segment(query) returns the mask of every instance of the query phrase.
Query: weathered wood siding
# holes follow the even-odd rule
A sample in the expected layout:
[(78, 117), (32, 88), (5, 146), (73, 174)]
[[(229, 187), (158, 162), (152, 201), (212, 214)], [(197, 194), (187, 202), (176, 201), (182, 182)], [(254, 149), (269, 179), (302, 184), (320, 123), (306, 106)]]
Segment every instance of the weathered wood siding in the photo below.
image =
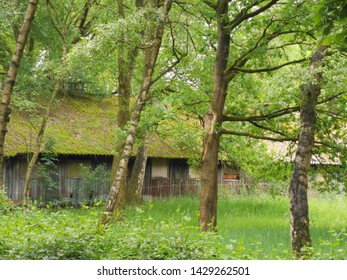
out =
[[(79, 204), (83, 202), (93, 201), (95, 199), (104, 200), (108, 197), (110, 181), (96, 181), (93, 186), (86, 188), (78, 165), (82, 163), (86, 166), (90, 166), (92, 171), (98, 164), (103, 164), (110, 170), (113, 157), (100, 157), (92, 156), (88, 157), (70, 156), (59, 156), (56, 163), (57, 167), (56, 175), (54, 179), (57, 184), (57, 188), (48, 188), (37, 174), (34, 174), (31, 184), (31, 199), (45, 203), (52, 201), (68, 202), (74, 204)], [(199, 179), (189, 179), (189, 167), (186, 160), (174, 159), (153, 159), (149, 158), (147, 162), (144, 184), (142, 194), (145, 197), (156, 197), (161, 198), (173, 196), (197, 193), (198, 183)], [(24, 155), (6, 159), (5, 166), (5, 184), (9, 198), (18, 203), (22, 201), (23, 195), (25, 172), (27, 164), (27, 159)], [(130, 161), (129, 172), (129, 177), (132, 167), (133, 161)], [(161, 177), (152, 176), (157, 174), (166, 175)], [(157, 169), (158, 161), (160, 164), (159, 169)], [(157, 162), (153, 165), (153, 161)]]

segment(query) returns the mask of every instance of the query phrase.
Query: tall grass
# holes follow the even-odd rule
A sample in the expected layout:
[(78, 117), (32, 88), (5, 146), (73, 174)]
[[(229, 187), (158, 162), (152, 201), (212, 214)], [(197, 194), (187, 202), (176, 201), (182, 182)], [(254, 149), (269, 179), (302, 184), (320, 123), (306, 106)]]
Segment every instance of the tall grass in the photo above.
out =
[[(85, 206), (79, 209), (38, 209), (34, 205), (29, 213), (7, 209), (0, 215), (0, 259), (287, 259), (291, 259), (289, 228), (289, 203), (288, 198), (264, 196), (256, 197), (248, 196), (228, 197), (224, 196), (219, 199), (217, 224), (217, 233), (200, 233), (197, 224), (199, 201), (197, 197), (184, 197), (161, 200), (147, 201), (140, 206), (133, 206), (126, 209), (123, 219), (104, 230), (98, 231), (98, 219), (103, 208)], [(347, 197), (318, 197), (310, 199), (310, 214), (313, 245), (311, 258), (326, 259), (347, 259), (347, 238), (346, 234), (347, 216)]]
[[(288, 198), (283, 196), (273, 197), (266, 195), (262, 196), (247, 196), (225, 197), (220, 198), (218, 203), (217, 232), (219, 236), (219, 244), (222, 248), (221, 257), (228, 258), (232, 256), (246, 258), (266, 259), (271, 258), (291, 258), (290, 239), (290, 223), (289, 202)], [(314, 197), (309, 200), (311, 232), (315, 257), (324, 259), (333, 258), (340, 258), (347, 259), (347, 198), (343, 196), (329, 196), (327, 197)], [(197, 228), (197, 220), (199, 203), (198, 199), (193, 197), (188, 198), (172, 198), (168, 200), (158, 200), (145, 204), (142, 208), (145, 214), (157, 221), (165, 221), (169, 219), (181, 220), (183, 216), (186, 220), (186, 225)], [(128, 209), (127, 217), (134, 216), (133, 209)], [(233, 251), (238, 251), (236, 256)]]

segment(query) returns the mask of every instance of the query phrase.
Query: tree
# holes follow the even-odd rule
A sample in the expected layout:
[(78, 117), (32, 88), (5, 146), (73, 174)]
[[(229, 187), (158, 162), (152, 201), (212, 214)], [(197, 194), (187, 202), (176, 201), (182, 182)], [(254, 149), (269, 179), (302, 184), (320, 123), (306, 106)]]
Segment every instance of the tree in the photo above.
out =
[(126, 202), (127, 204), (140, 203), (141, 199), (142, 189), (145, 175), (147, 158), (147, 139), (144, 140), (144, 141), (138, 149), (135, 160), (134, 165), (126, 194)]
[(322, 86), (323, 72), (322, 65), (324, 61), (329, 47), (328, 43), (336, 43), (341, 46), (346, 37), (340, 35), (341, 31), (336, 32), (335, 28), (339, 25), (340, 20), (346, 18), (346, 12), (347, 6), (344, 2), (338, 1), (322, 1), (315, 16), (318, 17), (318, 29), (327, 37), (319, 40), (318, 45), (311, 59), (308, 71), (311, 78), (307, 84), (302, 87), (300, 111), (300, 134), (298, 140), (298, 148), (295, 156), (293, 172), (289, 188), (290, 205), (291, 239), (293, 255), (299, 258), (305, 255), (303, 248), (312, 246), (310, 233), (308, 199), (307, 195), (309, 176), (309, 171), (311, 164), (312, 153), (314, 146), (317, 123), (317, 107), (318, 99), (322, 91)]
[(4, 75), (7, 73), (13, 53), (13, 49), (15, 48), (16, 42), (18, 36), (18, 32), (22, 18), (22, 17), (25, 12), (18, 1), (9, 1), (1, 0), (0, 4), (2, 8), (0, 12), (0, 42), (1, 46), (0, 55), (0, 75)]
[[(229, 94), (228, 88), (230, 83), (242, 73), (249, 74), (271, 72), (293, 64), (304, 62), (305, 58), (291, 60), (283, 61), (288, 47), (302, 43), (301, 37), (307, 36), (307, 29), (294, 29), (290, 23), (297, 23), (297, 17), (289, 14), (299, 9), (300, 5), (292, 5), (295, 3), (288, 3), (283, 7), (276, 7), (277, 1), (252, 1), (245, 3), (232, 3), (228, 1), (218, 1), (216, 5), (209, 1), (204, 2), (215, 10), (218, 30), (217, 39), (216, 58), (214, 68), (214, 88), (209, 109), (205, 116), (204, 122), (205, 134), (203, 146), (202, 165), (202, 189), (200, 199), (200, 205), (199, 224), (202, 230), (214, 229), (217, 223), (217, 174), (218, 152), (222, 134), (229, 134), (251, 136), (240, 132), (233, 132), (223, 128), (223, 123), (232, 122), (251, 122), (255, 123), (259, 121), (272, 119), (292, 112), (290, 108), (275, 111), (266, 114), (242, 116), (242, 114), (231, 116), (225, 108), (225, 102), (228, 96), (237, 100), (236, 96)], [(279, 49), (283, 50), (282, 54), (277, 53), (279, 64), (274, 66), (270, 59), (259, 60), (259, 54), (263, 59), (266, 54)], [(290, 39), (289, 41), (281, 40), (282, 36)], [(258, 32), (251, 34), (252, 27)], [(236, 5), (233, 10), (228, 10), (232, 5)], [(258, 30), (262, 30), (260, 35)], [(244, 32), (242, 37), (240, 32)], [(269, 136), (269, 140), (274, 138)], [(277, 18), (274, 13), (278, 14)], [(238, 45), (237, 41), (241, 41)], [(231, 48), (232, 43), (234, 48)]]
[[(136, 44), (127, 44), (125, 38), (127, 34), (121, 31), (119, 40), (118, 57), (118, 92), (117, 90), (118, 100), (117, 125), (119, 129), (124, 130), (126, 125), (130, 120), (130, 100), (132, 89), (132, 83), (133, 75), (136, 64), (135, 62), (138, 55), (138, 50), (139, 46)], [(123, 211), (125, 207), (126, 193), (125, 183), (126, 178), (124, 176), (117, 198), (116, 207), (119, 212)], [(120, 153), (114, 156), (112, 165), (111, 180), (112, 183), (116, 175), (121, 154)], [(118, 1), (118, 11), (120, 20), (125, 20), (125, 14), (124, 10), (125, 6), (122, 0)], [(135, 1), (136, 9), (141, 9), (144, 5), (143, 0)], [(120, 140), (117, 148), (116, 146), (116, 151), (121, 151), (124, 147), (124, 142)], [(139, 33), (143, 36), (144, 30)]]
[(3, 170), (4, 148), (5, 138), (7, 130), (7, 124), (9, 121), (11, 96), (16, 79), (19, 67), (26, 43), (38, 4), (38, 0), (30, 0), (28, 6), (24, 19), (24, 21), (18, 36), (17, 41), (16, 47), (13, 55), (9, 69), (7, 78), (2, 94), (2, 100), (0, 106), (0, 124), (1, 128), (0, 137), (0, 188), (3, 188)]
[(222, 123), (223, 111), (228, 85), (230, 81), (226, 75), (230, 44), (230, 30), (225, 19), (228, 15), (228, 1), (218, 1), (216, 9), (216, 16), (218, 27), (218, 42), (214, 72), (214, 90), (210, 108), (206, 114), (204, 122), (205, 133), (203, 145), (202, 166), (202, 187), (200, 199), (199, 222), (201, 229), (206, 230), (210, 227), (215, 228), (217, 221), (217, 191), (218, 193), (217, 173), (218, 153), (221, 133), (217, 131)]
[[(151, 12), (147, 4), (146, 7), (142, 0), (134, 1), (119, 0), (112, 4), (107, 4), (108, 9), (103, 10), (96, 26), (93, 30), (93, 35), (82, 41), (71, 56), (73, 64), (79, 68), (83, 68), (81, 72), (95, 72), (96, 64), (105, 79), (109, 80), (108, 85), (110, 88), (114, 88), (113, 93), (117, 96), (118, 102), (116, 110), (117, 114), (116, 122), (118, 134), (112, 165), (111, 178), (111, 184), (116, 174), (118, 165), (124, 146), (124, 141), (126, 134), (127, 126), (130, 120), (131, 100), (133, 93), (139, 87), (137, 78), (141, 75), (141, 60), (143, 59), (140, 50), (146, 48), (143, 43), (146, 16)], [(125, 206), (125, 182), (118, 195), (116, 205), (118, 211), (123, 211)], [(79, 57), (86, 53), (91, 53), (84, 60), (81, 66), (78, 65)], [(115, 16), (109, 16), (110, 11), (116, 10)], [(91, 68), (86, 71), (86, 67)], [(95, 77), (97, 80), (101, 77)]]
[(318, 45), (317, 49), (311, 59), (309, 71), (312, 72), (313, 80), (308, 83), (307, 86), (303, 86), (301, 97), (300, 116), (300, 134), (298, 140), (298, 149), (295, 156), (293, 173), (289, 189), (291, 221), (291, 232), (292, 248), (295, 255), (300, 256), (302, 253), (302, 248), (306, 246), (311, 246), (311, 240), (309, 228), (308, 201), (307, 197), (308, 181), (308, 173), (311, 163), (311, 159), (314, 143), (316, 124), (316, 109), (318, 98), (321, 92), (321, 83), (322, 75), (318, 70), (323, 60), (328, 46)]
[(153, 82), (152, 77), (161, 46), (165, 24), (168, 19), (168, 15), (172, 5), (172, 0), (165, 0), (165, 1), (162, 7), (162, 13), (155, 27), (153, 28), (153, 23), (149, 21), (145, 35), (146, 45), (143, 77), (141, 87), (131, 119), (127, 137), (126, 138), (124, 148), (120, 162), (119, 162), (116, 175), (112, 183), (109, 195), (106, 202), (105, 210), (101, 218), (101, 224), (107, 224), (112, 220), (110, 220), (114, 214), (115, 206), (119, 192), (122, 187), (122, 182), (124, 185), (128, 162), (132, 152), (134, 144), (134, 139), (141, 114), (146, 102), (150, 88)]
[[(32, 173), (38, 159), (43, 143), (43, 139), (52, 108), (58, 95), (64, 88), (64, 84), (66, 81), (66, 60), (69, 49), (71, 45), (78, 41), (79, 37), (87, 34), (88, 28), (85, 26), (89, 10), (95, 1), (87, 1), (82, 5), (83, 9), (79, 9), (71, 3), (66, 3), (67, 10), (63, 9), (59, 10), (57, 6), (53, 5), (50, 1), (46, 0), (46, 6), (50, 20), (61, 42), (60, 59), (60, 63), (55, 63), (55, 76), (53, 90), (49, 101), (45, 109), (45, 112), (34, 143), (34, 148), (32, 156), (29, 162), (25, 177), (24, 186), (24, 193), (23, 206), (26, 207), (29, 205), (30, 195), (30, 182), (32, 175)], [(78, 25), (80, 34), (76, 36), (72, 31), (74, 27), (73, 22), (74, 24), (79, 17), (81, 23)]]

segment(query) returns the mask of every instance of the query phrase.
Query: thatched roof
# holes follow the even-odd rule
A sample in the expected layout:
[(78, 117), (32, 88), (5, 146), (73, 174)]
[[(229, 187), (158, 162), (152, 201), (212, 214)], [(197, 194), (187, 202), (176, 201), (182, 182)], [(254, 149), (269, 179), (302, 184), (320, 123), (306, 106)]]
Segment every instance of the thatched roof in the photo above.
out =
[[(45, 143), (49, 138), (53, 144), (53, 148), (56, 153), (66, 155), (114, 155), (117, 141), (117, 128), (116, 124), (117, 108), (117, 98), (113, 97), (101, 100), (91, 98), (81, 97), (66, 97), (59, 99), (48, 123), (45, 135)], [(14, 156), (18, 154), (25, 154), (32, 152), (33, 144), (41, 119), (38, 115), (34, 116), (27, 113), (20, 112), (13, 107), (6, 137), (5, 148), (5, 156)], [(169, 139), (162, 139), (155, 135), (150, 138), (149, 142), (148, 153), (150, 157), (171, 158), (186, 158), (186, 154)]]

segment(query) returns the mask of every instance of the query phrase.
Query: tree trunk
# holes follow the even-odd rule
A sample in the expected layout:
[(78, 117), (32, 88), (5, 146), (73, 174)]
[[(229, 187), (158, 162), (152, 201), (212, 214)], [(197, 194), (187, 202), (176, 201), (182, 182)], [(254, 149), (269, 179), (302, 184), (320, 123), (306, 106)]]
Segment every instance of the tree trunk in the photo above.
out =
[(307, 84), (302, 90), (301, 99), (300, 122), (300, 133), (298, 141), (298, 149), (295, 156), (294, 163), (294, 168), (289, 188), (290, 204), (291, 243), (293, 254), (297, 257), (302, 257), (303, 254), (302, 249), (306, 246), (311, 246), (312, 241), (310, 236), (309, 217), (307, 189), (308, 191), (308, 173), (309, 171), (315, 134), (316, 124), (316, 109), (317, 101), (321, 91), (320, 82), (322, 78), (321, 73), (316, 73), (317, 69), (324, 59), (324, 53), (327, 48), (326, 46), (319, 46), (312, 58), (310, 64), (310, 70), (312, 73), (314, 79)]
[(131, 204), (137, 204), (141, 202), (141, 197), (143, 185), (145, 174), (147, 158), (147, 143), (143, 143), (140, 147), (137, 153), (134, 165), (129, 183), (128, 189), (126, 193), (126, 202)]
[(217, 224), (217, 210), (218, 188), (217, 176), (218, 154), (220, 139), (220, 130), (223, 119), (223, 112), (227, 91), (228, 85), (230, 81), (226, 75), (226, 71), (229, 53), (230, 41), (230, 33), (227, 27), (227, 22), (224, 18), (228, 16), (228, 1), (218, 1), (217, 15), (218, 33), (218, 43), (214, 73), (214, 91), (210, 108), (205, 116), (205, 120), (204, 124), (205, 132), (203, 147), (201, 178), (202, 187), (200, 197), (199, 222), (200, 229), (204, 231), (209, 229), (214, 230)]
[[(131, 83), (133, 66), (130, 65), (131, 69), (126, 70), (125, 62), (123, 58), (119, 58), (119, 62), (118, 89), (118, 104), (117, 121), (117, 125), (120, 129), (124, 130), (126, 123), (130, 120), (129, 109), (131, 88)], [(120, 185), (122, 186), (119, 192), (117, 199), (116, 207), (119, 212), (123, 211), (125, 207), (125, 191), (126, 181), (125, 181)], [(111, 183), (116, 176), (116, 174), (121, 157), (121, 154), (117, 154), (113, 156), (111, 176)], [(120, 139), (116, 147), (116, 151), (122, 151), (124, 147), (124, 139)], [(125, 176), (122, 180), (126, 180)], [(125, 169), (125, 175), (127, 172)], [(131, 73), (127, 72), (131, 71)]]
[(132, 114), (130, 125), (126, 139), (122, 156), (118, 166), (116, 176), (112, 183), (109, 195), (106, 202), (105, 210), (101, 217), (101, 224), (108, 224), (114, 213), (117, 198), (120, 188), (125, 188), (124, 183), (129, 159), (133, 150), (133, 148), (137, 127), (139, 123), (141, 113), (145, 105), (148, 94), (150, 89), (152, 77), (162, 41), (165, 23), (172, 4), (172, 0), (165, 0), (163, 8), (163, 13), (160, 21), (157, 26), (155, 39), (151, 45), (151, 47), (147, 49), (151, 54), (148, 60), (146, 58), (145, 62), (144, 75), (140, 91), (135, 108)]
[(23, 24), (18, 37), (16, 46), (11, 62), (8, 72), (7, 79), (3, 90), (2, 99), (0, 106), (0, 125), (1, 129), (0, 134), (0, 189), (4, 188), (3, 175), (3, 170), (4, 148), (5, 138), (7, 130), (7, 123), (9, 122), (10, 108), (10, 102), (20, 63), (31, 26), (37, 8), (38, 0), (30, 0), (25, 15)]
[(58, 81), (55, 85), (51, 98), (48, 105), (46, 109), (46, 112), (44, 116), (34, 145), (34, 149), (33, 154), (29, 162), (28, 167), (26, 171), (24, 186), (24, 192), (23, 207), (26, 208), (28, 207), (30, 199), (30, 182), (32, 175), (33, 170), (38, 158), (42, 146), (44, 133), (50, 116), (50, 113), (57, 95), (58, 95), (59, 92), (61, 87), (61, 83)]
[[(119, 53), (118, 58), (118, 101), (117, 124), (118, 127), (123, 130), (126, 124), (130, 119), (129, 109), (130, 105), (130, 97), (132, 88), (131, 83), (132, 78), (135, 65), (135, 61), (138, 55), (138, 50), (137, 46), (130, 46), (131, 49), (128, 55), (127, 53), (125, 44), (126, 40), (124, 38), (120, 40), (120, 44), (118, 50)], [(125, 207), (125, 199), (126, 190), (125, 192), (126, 181), (125, 181), (120, 185), (122, 186), (120, 190), (117, 198), (116, 207), (117, 211), (122, 212)], [(121, 154), (116, 154), (113, 158), (112, 166), (111, 171), (111, 184), (116, 176), (119, 162), (121, 158)], [(125, 18), (124, 8), (124, 4), (122, 0), (118, 0), (119, 16), (121, 18)], [(122, 151), (124, 147), (124, 140), (120, 140), (118, 147), (116, 147), (116, 151)], [(144, 4), (143, 5), (143, 0), (137, 0), (135, 3), (137, 9), (142, 8)], [(126, 33), (121, 35), (125, 37)], [(126, 59), (127, 56), (128, 62)], [(122, 179), (126, 180), (126, 178)]]
[(204, 138), (203, 151), (201, 174), (201, 182), (202, 186), (200, 196), (199, 221), (199, 225), (201, 230), (205, 231), (209, 229), (214, 230), (217, 224), (217, 210), (218, 188), (217, 174), (218, 158), (218, 154), (220, 139), (220, 133), (216, 132), (216, 127), (218, 124), (215, 117), (215, 113), (211, 110), (206, 114), (205, 119), (205, 130), (206, 130)]

